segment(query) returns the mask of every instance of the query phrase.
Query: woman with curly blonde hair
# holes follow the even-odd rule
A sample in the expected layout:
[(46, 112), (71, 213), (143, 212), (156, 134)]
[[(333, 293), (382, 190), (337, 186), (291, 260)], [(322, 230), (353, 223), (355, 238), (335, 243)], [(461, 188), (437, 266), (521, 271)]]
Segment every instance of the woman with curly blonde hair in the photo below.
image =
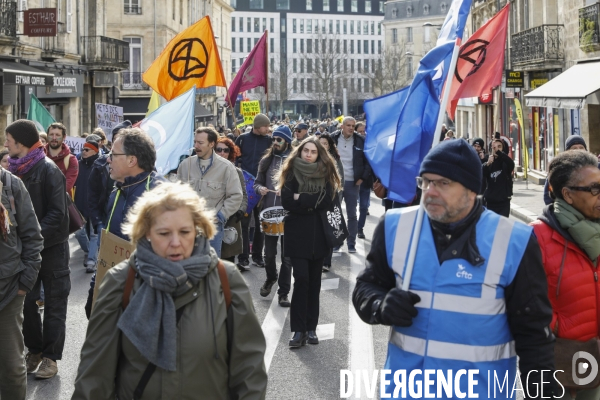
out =
[(246, 284), (234, 265), (227, 262), (222, 265), (209, 241), (215, 233), (214, 214), (204, 209), (204, 202), (188, 184), (164, 182), (140, 197), (128, 214), (123, 230), (132, 240), (136, 247), (130, 258), (110, 269), (101, 283), (82, 350), (73, 399), (139, 398), (144, 399), (208, 399), (237, 398), (260, 399), (265, 397), (267, 378), (264, 363), (265, 340)]

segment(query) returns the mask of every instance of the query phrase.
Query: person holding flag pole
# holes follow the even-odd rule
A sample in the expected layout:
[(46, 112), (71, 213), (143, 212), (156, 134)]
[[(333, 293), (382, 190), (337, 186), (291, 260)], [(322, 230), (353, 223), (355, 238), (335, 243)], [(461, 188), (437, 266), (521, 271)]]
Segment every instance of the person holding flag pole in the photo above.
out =
[[(547, 329), (552, 317), (539, 247), (531, 228), (486, 210), (477, 197), (481, 183), (481, 162), (472, 147), (464, 140), (447, 141), (435, 146), (443, 115), (449, 99), (449, 85), (459, 52), (458, 46), (471, 4), (471, 0), (455, 0), (452, 4), (435, 48), (425, 56), (413, 83), (403, 93), (372, 100), (379, 107), (390, 99), (401, 100), (401, 105), (392, 155), (375, 157), (367, 151), (376, 174), (384, 168), (380, 161), (388, 159), (388, 189), (398, 202), (414, 194), (405, 192), (415, 189), (408, 179), (395, 177), (401, 168), (409, 174), (418, 171), (417, 184), (423, 191), (420, 206), (389, 210), (376, 227), (364, 270), (358, 275), (352, 303), (363, 322), (392, 326), (385, 369), (412, 379), (382, 381), (382, 392), (391, 394), (401, 390), (402, 398), (422, 398), (415, 394), (415, 387), (436, 392), (427, 387), (441, 379), (423, 378), (425, 369), (453, 375), (443, 377), (454, 382), (450, 387), (438, 387), (437, 393), (445, 392), (445, 398), (459, 398), (468, 392), (486, 399), (496, 376), (509, 381), (503, 388), (494, 388), (506, 398), (514, 398), (513, 385), (517, 378), (517, 356), (525, 390), (534, 397), (542, 389), (545, 396), (561, 393), (551, 376), (554, 370), (553, 334)], [(412, 153), (427, 154), (421, 159), (411, 159), (405, 151), (412, 147)], [(440, 103), (438, 97), (444, 82), (446, 86)], [(368, 119), (372, 105), (364, 104)], [(439, 110), (434, 124), (432, 109)], [(370, 138), (379, 132), (368, 129)], [(460, 380), (460, 371), (465, 371), (465, 377)], [(542, 371), (546, 371), (548, 379), (544, 379)]]

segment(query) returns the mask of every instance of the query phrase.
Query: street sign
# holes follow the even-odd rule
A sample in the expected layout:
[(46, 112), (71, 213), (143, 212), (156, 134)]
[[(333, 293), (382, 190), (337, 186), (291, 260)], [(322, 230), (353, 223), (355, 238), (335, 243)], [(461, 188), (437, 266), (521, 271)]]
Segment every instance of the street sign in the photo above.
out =
[(35, 8), (24, 11), (24, 34), (30, 37), (50, 37), (57, 36), (57, 8)]

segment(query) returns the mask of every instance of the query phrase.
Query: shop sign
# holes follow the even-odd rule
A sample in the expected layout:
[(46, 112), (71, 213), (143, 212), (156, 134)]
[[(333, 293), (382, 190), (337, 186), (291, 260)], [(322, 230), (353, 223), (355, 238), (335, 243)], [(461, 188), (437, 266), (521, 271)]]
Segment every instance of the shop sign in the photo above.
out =
[(53, 72), (55, 76), (52, 78), (53, 86), (44, 88), (38, 88), (36, 95), (39, 98), (62, 98), (83, 97), (83, 89), (84, 79), (82, 75), (76, 74), (65, 74), (61, 76), (59, 72)]
[(118, 86), (118, 75), (112, 72), (96, 71), (94, 74), (93, 83), (93, 87), (109, 87)]
[(53, 84), (52, 77), (43, 75), (39, 75), (22, 73), (5, 71), (4, 74), (4, 84), (10, 84), (22, 86), (52, 86)]
[(548, 82), (550, 80), (549, 75), (548, 73), (540, 72), (531, 72), (529, 73), (530, 83), (530, 89), (532, 90), (537, 88)]
[(510, 99), (514, 99), (515, 95), (515, 89), (513, 88), (508, 87), (505, 92), (505, 98)]
[(509, 88), (524, 88), (524, 72), (522, 71), (518, 71), (506, 70), (505, 73), (505, 79), (506, 87)]
[(493, 100), (493, 95), (490, 93), (485, 93), (478, 97), (478, 103), (481, 104), (491, 104)]
[(50, 37), (57, 36), (57, 8), (37, 8), (24, 11), (24, 34), (30, 37)]

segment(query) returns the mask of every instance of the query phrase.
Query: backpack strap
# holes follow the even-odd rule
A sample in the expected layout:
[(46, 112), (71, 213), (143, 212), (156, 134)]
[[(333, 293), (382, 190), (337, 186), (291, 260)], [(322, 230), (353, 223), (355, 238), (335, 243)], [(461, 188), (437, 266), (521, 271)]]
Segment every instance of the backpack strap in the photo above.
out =
[(64, 165), (65, 169), (65, 171), (67, 171), (69, 167), (70, 158), (70, 154), (66, 156), (65, 157), (63, 160)]
[(219, 276), (225, 299), (226, 307), (227, 311), (229, 311), (231, 303), (232, 296), (231, 295), (231, 291), (227, 274), (225, 267), (222, 261), (220, 259), (217, 266)]

